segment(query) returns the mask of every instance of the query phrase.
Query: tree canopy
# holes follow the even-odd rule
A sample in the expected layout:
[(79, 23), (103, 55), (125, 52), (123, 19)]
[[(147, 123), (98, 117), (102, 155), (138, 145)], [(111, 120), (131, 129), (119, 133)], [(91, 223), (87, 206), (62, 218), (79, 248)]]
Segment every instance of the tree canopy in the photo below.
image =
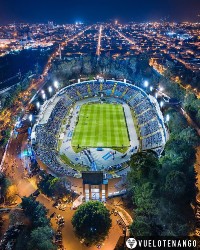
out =
[(70, 184), (68, 183), (67, 183), (65, 178), (62, 179), (62, 178), (52, 176), (52, 175), (45, 174), (45, 175), (41, 180), (39, 183), (38, 187), (40, 188), (42, 192), (46, 194), (47, 196), (51, 197), (55, 196), (58, 197), (62, 197), (70, 193), (70, 190), (69, 190), (65, 187)]
[(36, 250), (34, 249), (41, 250), (56, 250), (56, 247), (52, 244), (53, 233), (50, 227), (46, 226), (44, 227), (39, 227), (35, 229), (31, 232), (29, 241), (28, 246), (28, 250)]
[(45, 207), (40, 203), (33, 198), (31, 197), (23, 197), (22, 200), (21, 206), (24, 211), (25, 215), (28, 216), (31, 221), (33, 225), (33, 227), (37, 227), (48, 226), (49, 224), (49, 219), (47, 219), (47, 211)]
[(84, 239), (86, 243), (90, 245), (95, 244), (104, 240), (108, 234), (109, 230), (111, 226), (111, 220), (110, 215), (108, 210), (103, 204), (103, 203), (96, 201), (89, 201), (89, 202), (82, 204), (75, 213), (72, 219), (72, 224), (75, 230), (76, 235), (81, 239)]
[(169, 115), (173, 118), (169, 122), (170, 138), (165, 146), (165, 150), (160, 158), (156, 157), (151, 151), (147, 152), (140, 152), (132, 156), (130, 163), (131, 170), (128, 174), (128, 190), (133, 202), (134, 211), (134, 221), (130, 228), (133, 236), (154, 236), (158, 235), (163, 236), (183, 236), (188, 235), (189, 231), (194, 223), (194, 214), (191, 207), (191, 202), (195, 200), (196, 189), (195, 186), (195, 173), (194, 169), (195, 155), (195, 147), (199, 145), (199, 139), (196, 132), (190, 127), (188, 125), (184, 117), (179, 114), (176, 110), (171, 110)]

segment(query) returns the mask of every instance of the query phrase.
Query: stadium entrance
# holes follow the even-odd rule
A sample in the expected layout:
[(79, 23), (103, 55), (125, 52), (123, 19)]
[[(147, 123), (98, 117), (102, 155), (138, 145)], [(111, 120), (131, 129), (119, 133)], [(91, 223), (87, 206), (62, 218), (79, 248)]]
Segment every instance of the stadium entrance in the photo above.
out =
[(98, 200), (105, 201), (108, 196), (108, 182), (107, 180), (103, 178), (103, 172), (82, 172), (83, 186), (83, 196), (84, 196), (86, 201), (93, 200)]
[(99, 200), (100, 198), (100, 193), (99, 195), (100, 189), (98, 188), (91, 188), (91, 199), (94, 200)]

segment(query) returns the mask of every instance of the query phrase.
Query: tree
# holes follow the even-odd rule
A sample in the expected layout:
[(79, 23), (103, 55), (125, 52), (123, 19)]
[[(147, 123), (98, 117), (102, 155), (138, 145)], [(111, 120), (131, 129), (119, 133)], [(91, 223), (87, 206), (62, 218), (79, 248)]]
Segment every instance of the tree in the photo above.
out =
[(44, 227), (39, 227), (32, 231), (30, 237), (30, 239), (28, 245), (28, 250), (54, 250), (57, 248), (52, 244), (53, 233), (50, 227), (46, 226)]
[(165, 184), (164, 189), (164, 190), (169, 197), (170, 195), (170, 199), (174, 199), (174, 200), (178, 199), (182, 199), (183, 195), (185, 194), (186, 188), (186, 178), (183, 172), (178, 171), (174, 170), (175, 171), (172, 171), (167, 175)]
[(76, 235), (81, 239), (84, 239), (86, 243), (90, 245), (95, 244), (104, 240), (108, 234), (109, 230), (111, 226), (111, 220), (110, 216), (109, 211), (103, 204), (103, 203), (96, 201), (90, 201), (81, 205), (75, 213), (72, 219), (72, 224), (75, 230)]
[(17, 186), (15, 185), (11, 185), (7, 188), (6, 197), (6, 202), (11, 203), (15, 202), (17, 197), (16, 196), (18, 193)]
[(130, 162), (131, 170), (128, 176), (128, 181), (133, 183), (134, 186), (135, 184), (136, 183), (143, 183), (148, 180), (149, 181), (153, 181), (158, 177), (158, 173), (160, 168), (160, 165), (158, 160), (157, 157), (154, 152), (150, 151), (146, 152), (140, 152), (136, 154), (132, 155)]
[(200, 108), (197, 113), (196, 118), (198, 125), (200, 125)]
[(180, 204), (175, 202), (174, 200), (172, 201), (171, 202), (169, 198), (166, 199), (161, 197), (158, 206), (158, 210), (157, 223), (161, 225), (162, 229), (160, 236), (183, 236), (188, 235), (189, 231), (189, 227), (191, 226), (192, 219), (191, 214), (193, 214), (193, 212), (191, 206), (186, 207), (186, 204)]
[(69, 183), (67, 183), (65, 178), (54, 177), (51, 175), (45, 175), (43, 179), (40, 181), (39, 185), (38, 185), (42, 192), (46, 194), (47, 196), (52, 197), (54, 196), (59, 197), (63, 197), (71, 192), (67, 189), (67, 184), (69, 187)]
[(133, 198), (134, 202), (137, 207), (136, 209), (136, 213), (141, 215), (142, 214), (147, 215), (145, 216), (151, 217), (152, 213), (155, 214), (157, 203), (156, 199), (153, 199), (154, 193), (154, 188), (152, 184), (148, 182), (141, 185), (137, 185), (135, 188), (134, 196)]
[[(170, 109), (168, 112), (168, 114), (170, 115), (169, 128), (171, 133), (172, 131), (173, 135), (176, 134), (180, 133), (183, 129), (187, 128), (188, 124), (187, 125), (187, 121), (181, 114), (174, 110)], [(178, 123), (178, 127), (177, 125)]]
[(176, 138), (171, 138), (167, 143), (165, 147), (166, 153), (170, 158), (179, 158), (184, 160), (184, 165), (182, 165), (183, 168), (184, 166), (187, 168), (189, 163), (193, 163), (195, 158), (195, 149), (192, 147), (191, 146), (189, 142), (189, 137), (187, 141), (182, 139)]
[(47, 219), (47, 211), (45, 207), (40, 203), (33, 198), (31, 197), (23, 197), (22, 200), (21, 206), (24, 211), (25, 215), (28, 216), (33, 224), (33, 227), (38, 227), (45, 226), (49, 225), (49, 219)]
[(193, 128), (189, 127), (185, 128), (187, 129), (182, 130), (179, 134), (179, 138), (183, 140), (184, 141), (186, 141), (190, 144), (188, 145), (194, 146), (198, 146), (200, 142), (199, 136), (198, 136), (196, 131)]
[(152, 234), (152, 232), (150, 224), (148, 219), (144, 216), (136, 216), (134, 220), (134, 221), (130, 227), (130, 229), (131, 235), (136, 236), (151, 236)]
[(5, 196), (7, 192), (8, 187), (11, 185), (10, 181), (8, 180), (4, 174), (0, 173), (0, 191), (1, 197), (5, 197)]

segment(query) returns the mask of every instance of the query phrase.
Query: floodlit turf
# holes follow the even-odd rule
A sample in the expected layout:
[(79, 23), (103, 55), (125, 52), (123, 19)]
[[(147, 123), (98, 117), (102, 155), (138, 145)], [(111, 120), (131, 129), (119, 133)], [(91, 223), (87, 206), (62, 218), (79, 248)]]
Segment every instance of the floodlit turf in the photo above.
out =
[(76, 125), (74, 133), (72, 139), (72, 146), (75, 147), (111, 147), (109, 148), (116, 147), (127, 147), (130, 145), (126, 123), (123, 108), (121, 105), (111, 104), (84, 104), (81, 108), (79, 113), (79, 117), (78, 124)]

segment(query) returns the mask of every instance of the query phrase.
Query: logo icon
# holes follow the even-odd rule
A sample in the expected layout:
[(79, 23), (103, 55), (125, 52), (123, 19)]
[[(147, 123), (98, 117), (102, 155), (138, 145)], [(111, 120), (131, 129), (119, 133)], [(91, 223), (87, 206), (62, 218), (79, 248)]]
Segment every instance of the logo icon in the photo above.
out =
[(129, 238), (128, 240), (127, 238), (126, 245), (129, 249), (134, 249), (137, 245), (137, 241), (133, 238)]

